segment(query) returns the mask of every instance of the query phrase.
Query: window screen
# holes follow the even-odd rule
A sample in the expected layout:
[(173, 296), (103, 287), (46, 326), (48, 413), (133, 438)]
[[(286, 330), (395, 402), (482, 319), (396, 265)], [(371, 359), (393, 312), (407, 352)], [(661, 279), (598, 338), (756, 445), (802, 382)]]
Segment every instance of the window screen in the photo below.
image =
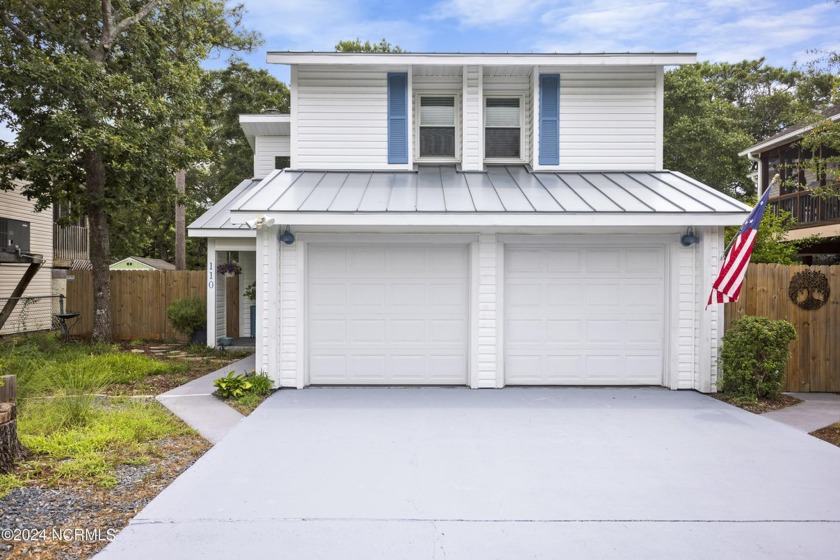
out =
[(455, 108), (454, 97), (421, 97), (420, 104), (419, 152), (421, 157), (455, 157)]
[(290, 156), (275, 156), (275, 169), (286, 169), (290, 167)]
[(507, 98), (505, 99), (486, 99), (485, 104), (485, 158), (521, 158), (521, 133), (520, 100), (516, 98)]

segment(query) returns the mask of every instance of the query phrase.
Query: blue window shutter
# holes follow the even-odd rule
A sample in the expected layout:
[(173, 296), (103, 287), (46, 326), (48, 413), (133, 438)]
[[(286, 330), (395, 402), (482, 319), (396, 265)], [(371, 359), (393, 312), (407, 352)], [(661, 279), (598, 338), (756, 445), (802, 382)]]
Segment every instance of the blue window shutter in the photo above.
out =
[(539, 116), (540, 120), (539, 135), (539, 165), (559, 165), (559, 86), (560, 78), (559, 74), (541, 74), (539, 79), (540, 95), (540, 103)]
[(387, 73), (388, 93), (388, 164), (408, 164), (408, 125), (407, 112), (408, 108), (407, 93), (407, 73)]

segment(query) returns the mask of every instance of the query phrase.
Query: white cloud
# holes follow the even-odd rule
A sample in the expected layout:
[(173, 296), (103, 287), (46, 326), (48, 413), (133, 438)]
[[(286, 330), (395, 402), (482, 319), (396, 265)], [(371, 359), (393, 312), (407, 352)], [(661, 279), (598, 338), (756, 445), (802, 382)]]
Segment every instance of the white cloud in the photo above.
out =
[(340, 40), (360, 39), (375, 41), (385, 38), (392, 43), (408, 49), (422, 42), (425, 33), (424, 29), (408, 19), (380, 17), (366, 14), (367, 5), (360, 0), (318, 0), (292, 1), (250, 0), (247, 4), (248, 15), (245, 24), (259, 30), (265, 38), (264, 50), (316, 50), (331, 51)]
[(458, 20), (461, 25), (468, 27), (481, 27), (507, 24), (529, 20), (551, 3), (545, 0), (445, 0), (434, 7), (431, 18), (440, 20), (452, 18)]

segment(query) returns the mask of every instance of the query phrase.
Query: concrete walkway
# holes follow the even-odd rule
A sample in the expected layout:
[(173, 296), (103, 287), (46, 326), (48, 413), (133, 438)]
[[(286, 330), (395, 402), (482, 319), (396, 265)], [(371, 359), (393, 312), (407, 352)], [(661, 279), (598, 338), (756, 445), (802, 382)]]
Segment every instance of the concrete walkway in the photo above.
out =
[(431, 388), (312, 388), (276, 392), (142, 510), (96, 558), (104, 560), (163, 558), (260, 558), (377, 560), (486, 559), (706, 560), (719, 558), (836, 560), (840, 530), (840, 449), (801, 432), (694, 392), (659, 389), (509, 388), (497, 391)]
[(828, 393), (788, 393), (804, 402), (799, 404), (763, 414), (762, 416), (785, 424), (808, 433), (835, 423), (840, 422), (840, 394)]
[(213, 384), (214, 380), (227, 375), (232, 369), (238, 373), (244, 373), (252, 371), (255, 366), (255, 359), (253, 355), (157, 396), (157, 400), (213, 444), (217, 443), (234, 427), (245, 417), (211, 394), (216, 390)]

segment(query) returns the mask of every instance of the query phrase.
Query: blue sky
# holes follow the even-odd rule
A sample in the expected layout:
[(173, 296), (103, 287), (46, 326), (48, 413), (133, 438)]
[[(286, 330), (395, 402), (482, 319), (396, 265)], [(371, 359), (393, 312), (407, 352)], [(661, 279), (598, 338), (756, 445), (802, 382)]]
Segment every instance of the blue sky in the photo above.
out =
[(787, 66), (813, 58), (808, 49), (840, 50), (840, 6), (830, 0), (685, 0), (666, 1), (614, 0), (432, 0), (427, 3), (402, 1), (382, 2), (367, 0), (244, 0), (248, 12), (245, 25), (262, 33), (266, 43), (255, 53), (245, 57), (253, 66), (264, 67), (285, 81), (289, 78), (287, 68), (264, 64), (266, 50), (331, 50), (339, 40), (357, 38), (374, 41), (385, 38), (409, 51), (465, 52), (600, 52), (677, 51), (698, 53), (698, 60), (729, 61), (766, 57), (770, 65)]
[[(671, 1), (613, 0), (429, 0), (425, 3), (405, 1), (384, 2), (369, 0), (240, 0), (246, 5), (245, 27), (261, 32), (266, 43), (245, 58), (253, 67), (266, 68), (281, 80), (288, 81), (288, 68), (264, 63), (268, 50), (332, 50), (339, 40), (358, 38), (375, 41), (384, 38), (410, 51), (447, 52), (697, 52), (699, 60), (732, 61), (765, 57), (769, 64), (786, 67), (813, 59), (810, 49), (840, 51), (840, 6), (831, 0), (678, 0)], [(208, 68), (224, 66), (224, 57), (206, 62)], [(11, 139), (11, 133), (0, 124), (0, 139)]]

